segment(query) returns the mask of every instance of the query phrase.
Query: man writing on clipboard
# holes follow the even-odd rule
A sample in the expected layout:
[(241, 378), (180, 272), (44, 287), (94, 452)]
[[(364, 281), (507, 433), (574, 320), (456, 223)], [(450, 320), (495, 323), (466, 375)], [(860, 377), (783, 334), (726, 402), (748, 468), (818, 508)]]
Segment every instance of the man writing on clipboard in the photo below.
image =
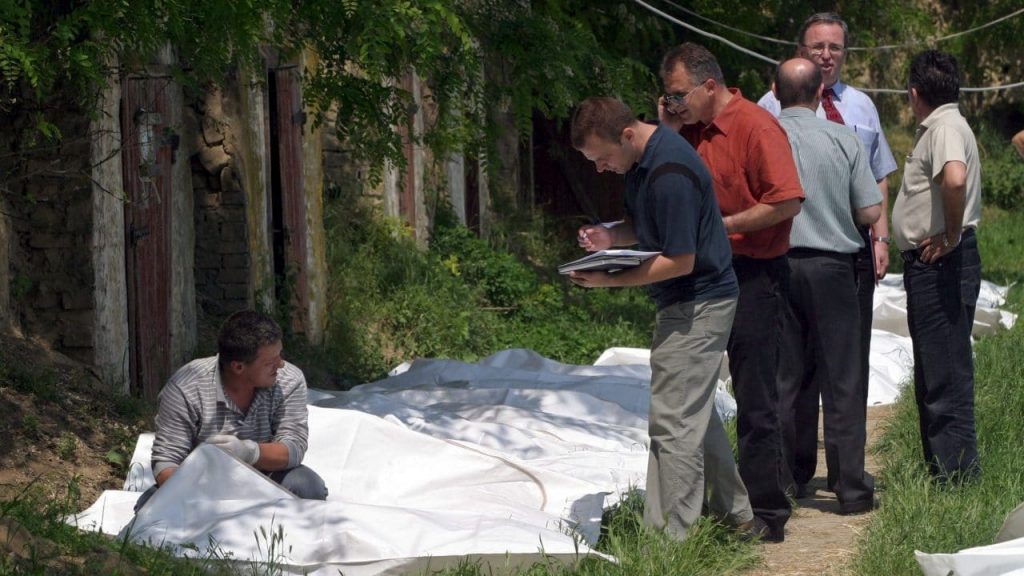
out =
[(754, 516), (724, 429), (713, 405), (718, 373), (735, 312), (738, 289), (731, 263), (731, 252), (709, 174), (694, 150), (674, 130), (639, 122), (627, 106), (614, 98), (589, 98), (580, 105), (572, 120), (572, 144), (601, 171), (609, 170), (626, 175), (625, 219), (615, 226), (589, 225), (579, 229), (579, 245), (590, 252), (618, 246), (638, 245), (640, 250), (661, 252), (634, 268), (617, 272), (571, 272), (570, 279), (581, 287), (646, 286), (658, 309), (651, 353), (650, 447), (644, 522), (682, 541), (701, 514), (707, 484), (710, 512), (748, 536), (757, 535)]

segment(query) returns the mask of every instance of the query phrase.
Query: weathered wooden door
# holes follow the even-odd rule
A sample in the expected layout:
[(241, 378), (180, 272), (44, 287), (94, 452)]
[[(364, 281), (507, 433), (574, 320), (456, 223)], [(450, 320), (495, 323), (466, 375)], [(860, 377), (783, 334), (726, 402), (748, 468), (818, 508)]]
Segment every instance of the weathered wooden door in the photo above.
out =
[(301, 79), (297, 66), (273, 69), (269, 72), (270, 88), (271, 170), (272, 200), (270, 204), (274, 238), (274, 270), (276, 279), (278, 302), (285, 301), (292, 310), (292, 328), (297, 334), (305, 331), (303, 320), (307, 317), (308, 299), (306, 197), (304, 191), (302, 143), (306, 114), (302, 104)]
[(146, 398), (155, 398), (170, 373), (171, 202), (168, 195), (172, 189), (170, 180), (174, 138), (166, 123), (170, 116), (164, 91), (170, 84), (169, 78), (128, 77), (123, 81), (121, 113), (123, 177), (126, 198), (125, 215), (126, 276), (127, 280), (130, 348), (129, 352), (133, 391), (141, 391)]

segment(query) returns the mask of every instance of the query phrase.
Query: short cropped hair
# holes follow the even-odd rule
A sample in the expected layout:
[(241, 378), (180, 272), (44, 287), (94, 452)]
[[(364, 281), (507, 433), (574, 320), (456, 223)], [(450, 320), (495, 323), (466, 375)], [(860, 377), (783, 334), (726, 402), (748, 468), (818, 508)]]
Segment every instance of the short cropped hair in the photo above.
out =
[(822, 83), (822, 74), (819, 66), (811, 66), (809, 74), (802, 74), (795, 78), (793, 74), (787, 75), (781, 73), (782, 64), (776, 70), (774, 81), (776, 94), (781, 106), (785, 108), (796, 105), (813, 103), (817, 94), (817, 90)]
[(589, 97), (579, 105), (572, 118), (571, 131), (571, 142), (575, 149), (582, 149), (589, 137), (596, 136), (603, 140), (619, 144), (623, 130), (635, 122), (636, 118), (631, 109), (624, 103), (616, 98), (608, 97)]
[(932, 50), (928, 50), (918, 54), (912, 59), (910, 67), (909, 86), (917, 91), (918, 97), (931, 107), (937, 107), (944, 104), (957, 102), (959, 98), (960, 82), (957, 61), (951, 54)]
[(663, 81), (674, 71), (678, 64), (682, 63), (688, 72), (691, 80), (696, 85), (702, 84), (708, 79), (712, 79), (721, 86), (725, 86), (724, 76), (715, 56), (705, 47), (691, 42), (687, 42), (671, 49), (664, 55), (661, 64), (660, 72)]
[(843, 32), (844, 43), (844, 47), (849, 45), (849, 30), (845, 21), (836, 12), (821, 12), (812, 15), (804, 22), (798, 32), (796, 40), (799, 46), (803, 46), (806, 34), (808, 29), (817, 24), (835, 24), (840, 26)]
[(246, 363), (252, 362), (256, 357), (259, 349), (264, 346), (277, 343), (282, 340), (282, 330), (275, 321), (265, 314), (252, 310), (245, 310), (233, 314), (225, 320), (220, 329), (218, 337), (218, 362), (221, 367), (225, 367), (234, 361)]

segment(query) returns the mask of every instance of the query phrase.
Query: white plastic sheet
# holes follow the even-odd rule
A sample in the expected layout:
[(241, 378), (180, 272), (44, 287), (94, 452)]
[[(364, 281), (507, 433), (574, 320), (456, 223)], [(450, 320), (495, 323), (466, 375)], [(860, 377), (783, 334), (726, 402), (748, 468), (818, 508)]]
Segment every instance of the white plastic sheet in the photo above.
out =
[(915, 550), (915, 557), (925, 576), (1024, 576), (1024, 538), (991, 545), (965, 549), (953, 554), (928, 554)]
[[(506, 350), (474, 364), (440, 360), (421, 360), (396, 367), (388, 378), (344, 392), (310, 390), (310, 445), (304, 463), (322, 475), (331, 491), (327, 502), (300, 501), (249, 467), (211, 446), (198, 449), (154, 496), (131, 526), (132, 508), (141, 492), (153, 483), (149, 462), (152, 434), (140, 437), (123, 491), (106, 491), (91, 508), (67, 520), (80, 528), (175, 546), (182, 555), (205, 556), (216, 553), (239, 562), (274, 562), (286, 573), (366, 575), (415, 572), (452, 566), (466, 557), (484, 562), (497, 572), (546, 558), (571, 562), (597, 540), (601, 512), (627, 490), (645, 485), (650, 368), (648, 349), (612, 348), (592, 365), (565, 365), (526, 350)], [(869, 404), (892, 402), (911, 373), (913, 360), (905, 320), (900, 277), (888, 277), (876, 293)], [(985, 283), (974, 333), (1011, 327), (1016, 317), (993, 308), (1001, 304), (1006, 291)], [(728, 364), (722, 363), (716, 407), (725, 417), (735, 413), (735, 403), (726, 391)], [(267, 542), (259, 538), (261, 528), (269, 534), (282, 529), (285, 543), (268, 558)]]

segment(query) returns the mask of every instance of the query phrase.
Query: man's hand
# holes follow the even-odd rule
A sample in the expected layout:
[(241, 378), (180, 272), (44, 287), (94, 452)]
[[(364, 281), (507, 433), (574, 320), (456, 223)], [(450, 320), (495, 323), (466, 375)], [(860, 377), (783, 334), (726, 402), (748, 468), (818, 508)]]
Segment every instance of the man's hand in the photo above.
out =
[(920, 260), (928, 264), (933, 264), (954, 250), (959, 244), (959, 237), (954, 243), (947, 240), (944, 232), (923, 240), (918, 247), (918, 251)]
[(658, 115), (660, 123), (678, 133), (682, 128), (684, 124), (682, 118), (677, 114), (670, 112), (665, 106), (664, 97), (660, 96), (658, 100)]
[(253, 465), (259, 460), (260, 454), (260, 449), (258, 444), (251, 440), (242, 440), (233, 435), (223, 434), (210, 436), (206, 442), (217, 446), (248, 464)]
[(889, 245), (882, 242), (873, 240), (873, 252), (875, 260), (875, 265), (876, 283), (885, 277), (889, 263)]
[(611, 277), (608, 273), (601, 271), (574, 271), (569, 274), (569, 279), (574, 283), (579, 286), (587, 288), (609, 287), (614, 285), (610, 282)]
[(592, 252), (611, 248), (613, 244), (613, 234), (612, 230), (600, 224), (595, 225), (589, 225), (580, 227), (578, 234), (578, 243), (580, 247)]

